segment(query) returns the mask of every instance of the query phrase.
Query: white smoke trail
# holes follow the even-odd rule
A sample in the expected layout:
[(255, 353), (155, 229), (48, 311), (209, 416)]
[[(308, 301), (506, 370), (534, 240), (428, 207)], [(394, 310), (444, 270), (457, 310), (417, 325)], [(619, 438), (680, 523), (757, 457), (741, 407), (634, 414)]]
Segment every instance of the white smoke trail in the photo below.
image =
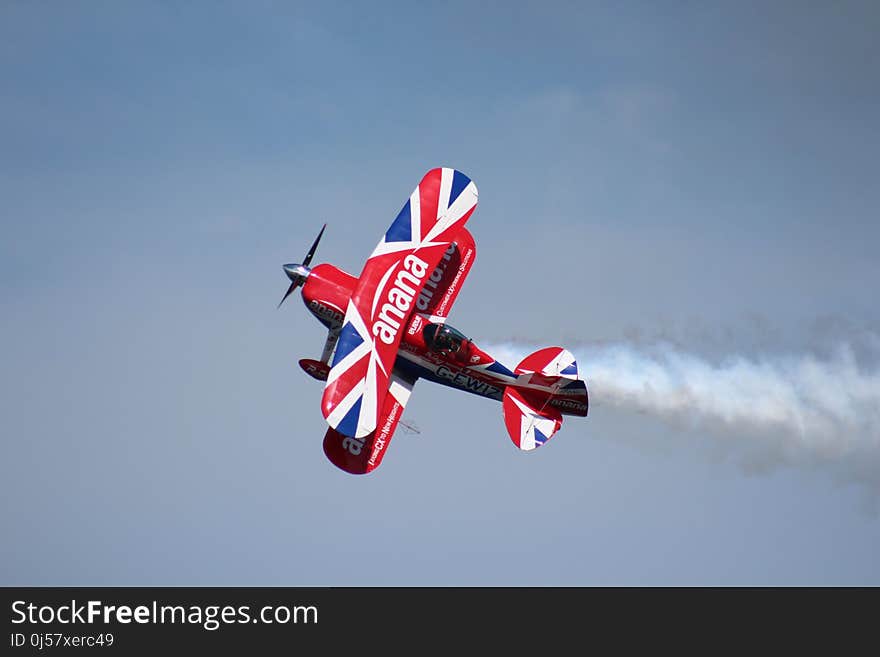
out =
[[(880, 487), (880, 369), (860, 367), (850, 346), (840, 345), (830, 358), (822, 359), (809, 355), (750, 358), (738, 354), (715, 363), (667, 344), (644, 345), (622, 344), (584, 345), (571, 349), (577, 358), (581, 377), (587, 382), (593, 414), (608, 406), (651, 414), (668, 421), (691, 424), (711, 434), (714, 428), (726, 436), (735, 435), (773, 442), (775, 448), (785, 454), (786, 460), (841, 464), (847, 470), (846, 479), (868, 480)], [(515, 364), (535, 347), (514, 343), (487, 345), (488, 350), (508, 364)]]

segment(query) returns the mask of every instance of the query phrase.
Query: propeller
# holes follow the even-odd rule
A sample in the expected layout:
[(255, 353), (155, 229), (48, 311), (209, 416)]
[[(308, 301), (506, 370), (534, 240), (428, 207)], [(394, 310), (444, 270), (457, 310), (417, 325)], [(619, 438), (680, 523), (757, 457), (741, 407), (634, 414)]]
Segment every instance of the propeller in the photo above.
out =
[(310, 272), (309, 265), (311, 262), (319, 242), (326, 227), (325, 223), (305, 257), (302, 264), (287, 264), (283, 265), (283, 270), (292, 282), (278, 305), (278, 309), (290, 294), (298, 287), (304, 283)]

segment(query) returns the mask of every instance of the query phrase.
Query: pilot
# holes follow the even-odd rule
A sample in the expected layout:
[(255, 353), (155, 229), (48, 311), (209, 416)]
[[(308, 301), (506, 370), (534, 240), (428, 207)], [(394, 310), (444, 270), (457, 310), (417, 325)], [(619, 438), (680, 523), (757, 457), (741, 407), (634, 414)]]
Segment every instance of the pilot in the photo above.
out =
[(441, 330), (437, 336), (435, 342), (436, 349), (441, 352), (452, 353), (457, 352), (460, 345), (456, 342), (447, 330)]
[(444, 328), (438, 334), (435, 343), (435, 348), (442, 354), (456, 358), (462, 357), (462, 340), (460, 339), (448, 329)]

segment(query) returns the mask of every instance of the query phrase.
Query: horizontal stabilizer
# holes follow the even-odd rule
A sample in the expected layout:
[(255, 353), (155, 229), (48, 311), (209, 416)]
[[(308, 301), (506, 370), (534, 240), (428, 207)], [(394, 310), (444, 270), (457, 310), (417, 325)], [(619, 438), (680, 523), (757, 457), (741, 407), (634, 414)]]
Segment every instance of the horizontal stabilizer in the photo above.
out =
[(325, 362), (309, 359), (302, 359), (298, 361), (300, 366), (307, 374), (320, 381), (326, 381), (330, 370), (329, 365)]
[(503, 396), (503, 412), (505, 424), (511, 439), (516, 446), (522, 450), (527, 451), (533, 450), (547, 442), (558, 430), (562, 423), (562, 417), (559, 411), (547, 404), (536, 404), (534, 400), (530, 400), (524, 393), (512, 387), (508, 387)]

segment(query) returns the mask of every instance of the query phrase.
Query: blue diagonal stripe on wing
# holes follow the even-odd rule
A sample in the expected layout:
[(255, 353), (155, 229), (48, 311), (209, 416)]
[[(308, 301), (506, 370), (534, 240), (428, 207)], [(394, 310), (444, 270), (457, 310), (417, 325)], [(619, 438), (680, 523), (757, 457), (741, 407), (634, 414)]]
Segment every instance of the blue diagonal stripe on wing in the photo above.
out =
[(363, 398), (361, 395), (348, 412), (335, 428), (340, 433), (347, 436), (355, 436), (357, 431), (358, 421)]
[(454, 202), (471, 181), (466, 175), (456, 170), (454, 170), (453, 180), (450, 192), (449, 202), (447, 207), (451, 207)]
[(363, 339), (359, 334), (351, 322), (347, 322), (343, 327), (340, 333), (335, 354), (333, 361), (334, 366), (355, 349), (363, 343)]
[(410, 202), (408, 199), (399, 214), (386, 233), (385, 238), (385, 242), (407, 242), (412, 240), (412, 231)]

